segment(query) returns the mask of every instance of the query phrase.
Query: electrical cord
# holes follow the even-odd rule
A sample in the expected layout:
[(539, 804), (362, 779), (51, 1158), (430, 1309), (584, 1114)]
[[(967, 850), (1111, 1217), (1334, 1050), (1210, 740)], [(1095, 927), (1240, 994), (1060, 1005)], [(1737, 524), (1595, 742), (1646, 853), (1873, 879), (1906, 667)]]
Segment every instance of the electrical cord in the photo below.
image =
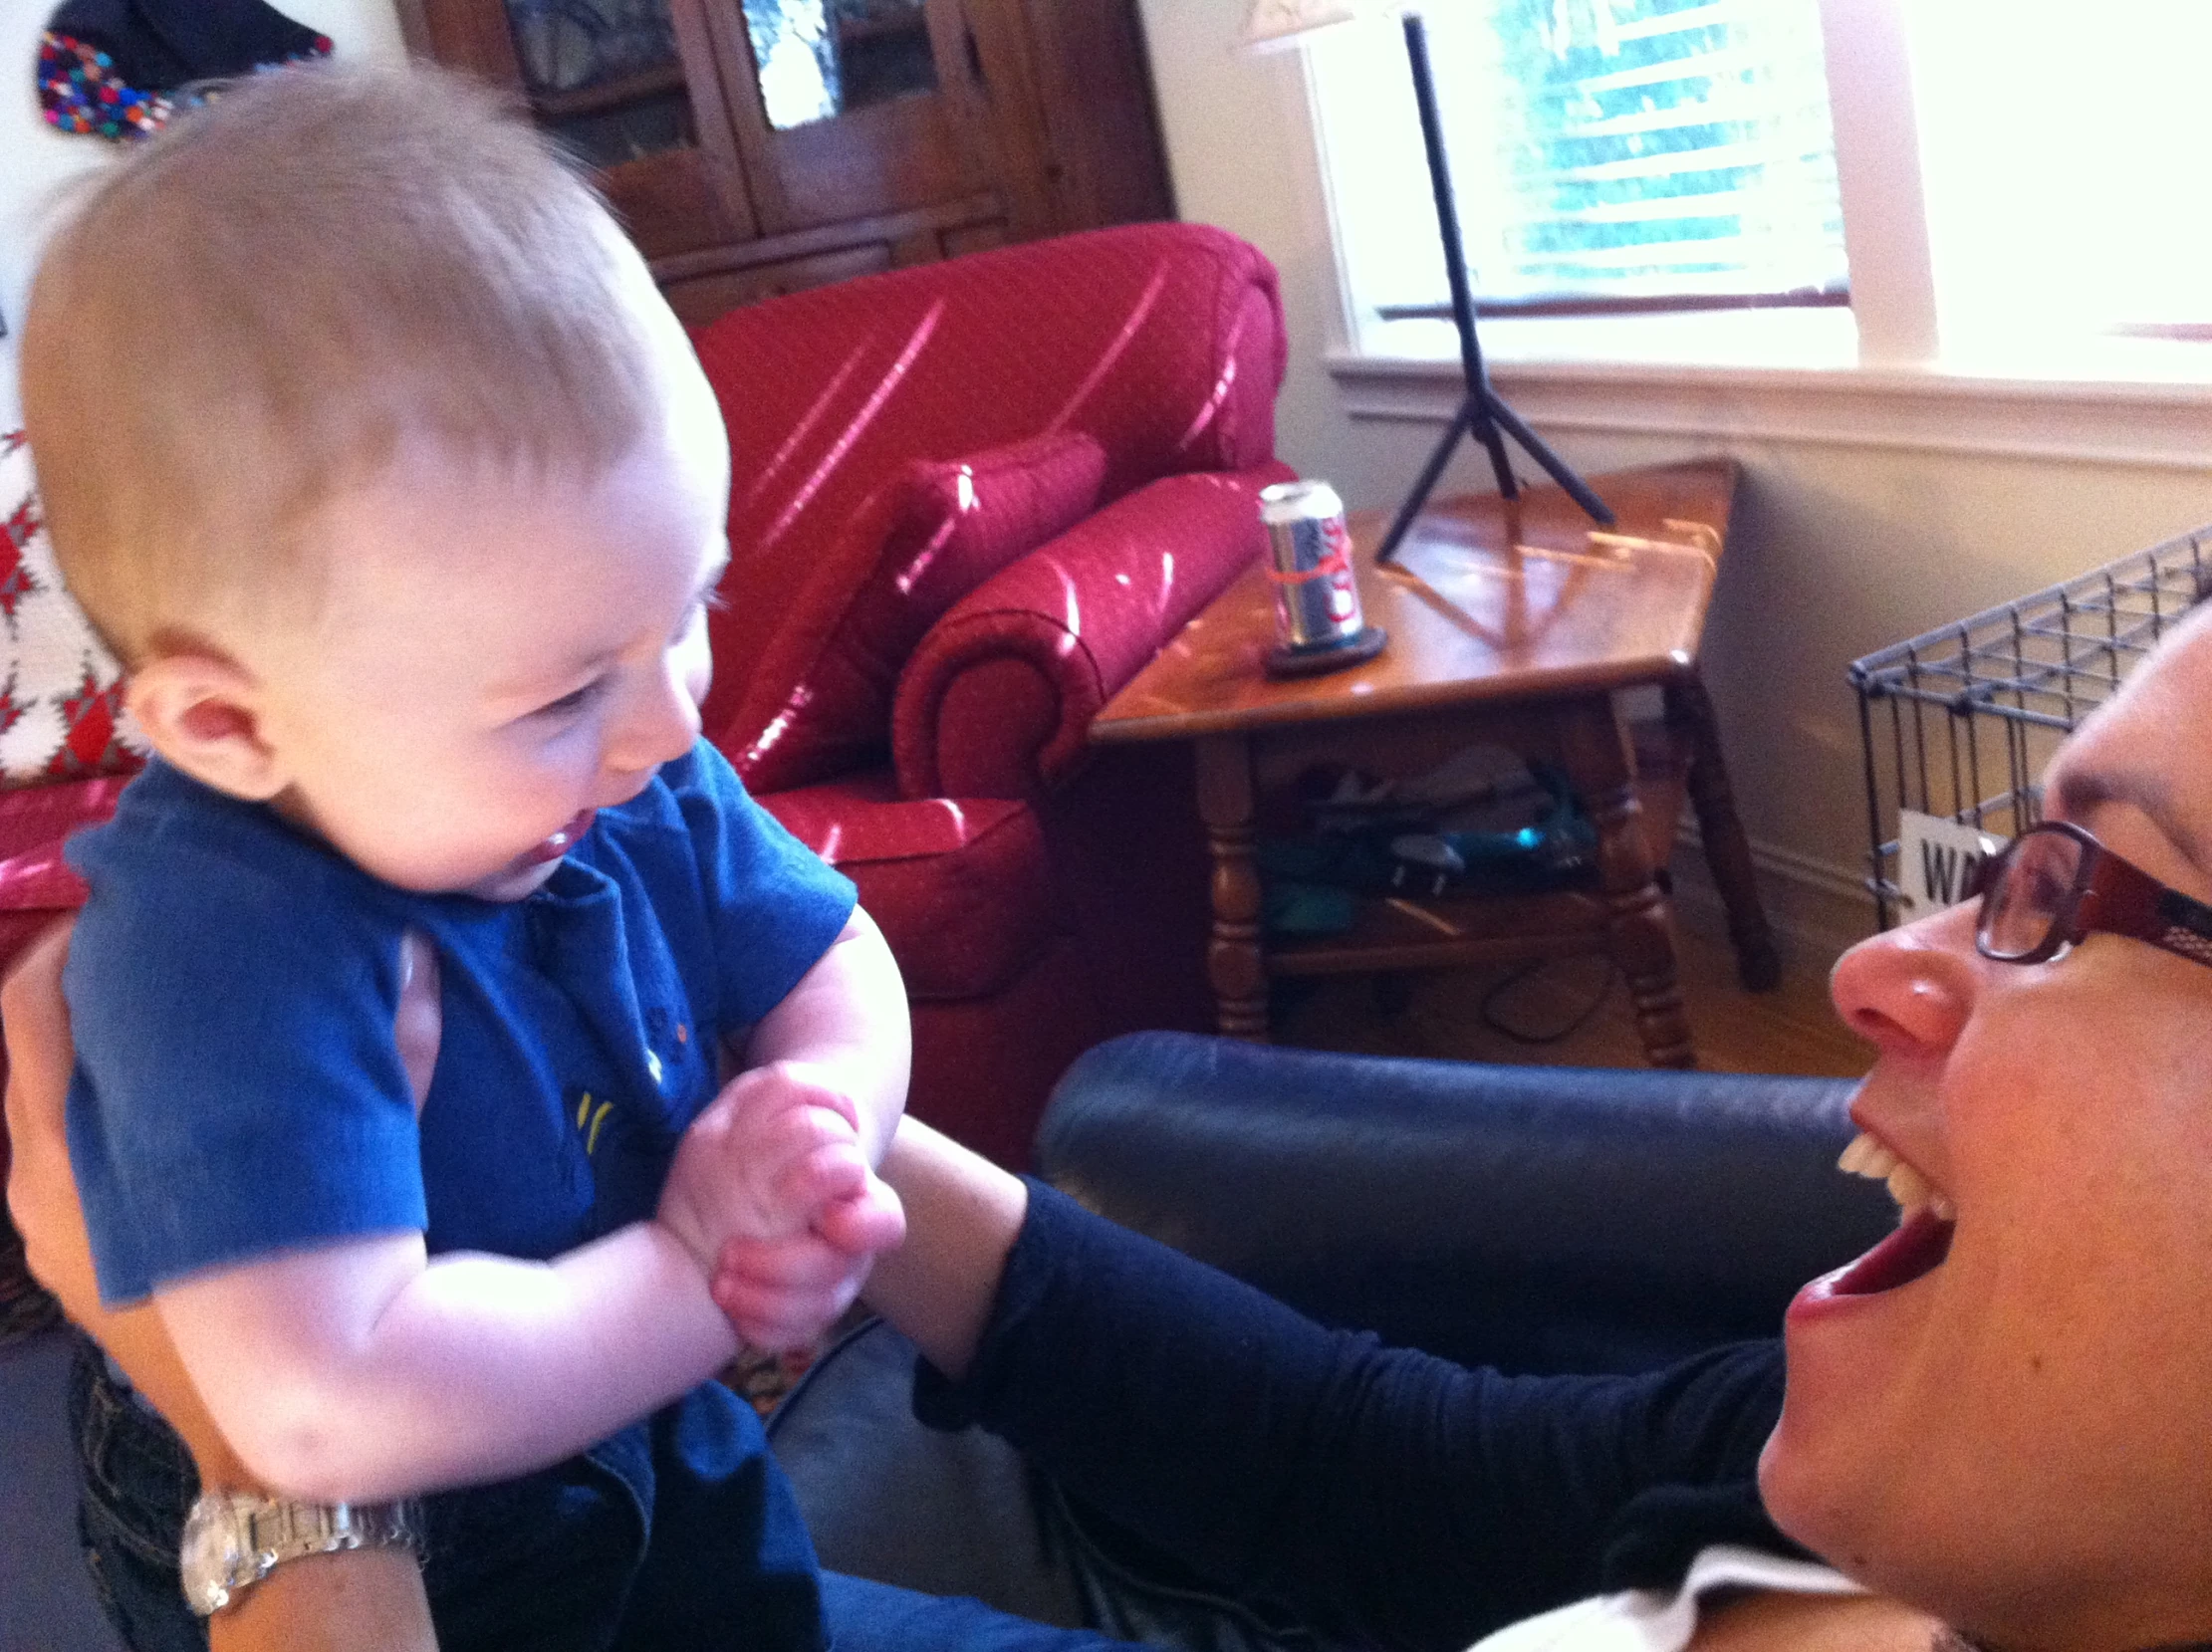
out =
[(1478, 1004), (1477, 1015), (1484, 1027), (1517, 1044), (1534, 1048), (1558, 1044), (1580, 1032), (1596, 1015), (1609, 997), (1619, 974), (1617, 964), (1608, 958), (1604, 975), (1595, 996), (1563, 1026), (1552, 1032), (1532, 1032), (1513, 1027), (1500, 1018), (1496, 1009), (1497, 1002), (1505, 993), (1529, 980), (1545, 967), (1549, 960), (1538, 959), (1517, 967), (1485, 992)]

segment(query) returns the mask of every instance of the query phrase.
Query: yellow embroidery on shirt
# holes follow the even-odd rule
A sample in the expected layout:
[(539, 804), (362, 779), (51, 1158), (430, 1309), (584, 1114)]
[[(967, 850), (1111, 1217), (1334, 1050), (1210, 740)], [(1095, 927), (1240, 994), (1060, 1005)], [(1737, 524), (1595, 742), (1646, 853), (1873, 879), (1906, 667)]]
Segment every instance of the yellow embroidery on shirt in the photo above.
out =
[(578, 1129), (586, 1131), (586, 1149), (588, 1157), (595, 1152), (601, 1130), (613, 1109), (613, 1102), (599, 1102), (596, 1107), (591, 1092), (585, 1091), (581, 1095), (575, 1119)]

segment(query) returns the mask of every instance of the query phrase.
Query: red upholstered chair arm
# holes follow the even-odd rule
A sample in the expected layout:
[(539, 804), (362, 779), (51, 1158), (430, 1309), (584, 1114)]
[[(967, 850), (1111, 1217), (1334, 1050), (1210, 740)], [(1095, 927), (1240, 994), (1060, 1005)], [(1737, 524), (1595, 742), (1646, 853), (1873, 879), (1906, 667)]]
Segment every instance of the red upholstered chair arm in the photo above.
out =
[(1296, 473), (1271, 461), (1241, 472), (1186, 474), (1162, 478), (1116, 501), (1004, 570), (961, 600), (931, 629), (902, 671), (892, 712), (893, 755), (900, 791), (906, 797), (1034, 798), (1063, 784), (1084, 762), (1091, 719), (1265, 545), (1257, 508), (1258, 489)]

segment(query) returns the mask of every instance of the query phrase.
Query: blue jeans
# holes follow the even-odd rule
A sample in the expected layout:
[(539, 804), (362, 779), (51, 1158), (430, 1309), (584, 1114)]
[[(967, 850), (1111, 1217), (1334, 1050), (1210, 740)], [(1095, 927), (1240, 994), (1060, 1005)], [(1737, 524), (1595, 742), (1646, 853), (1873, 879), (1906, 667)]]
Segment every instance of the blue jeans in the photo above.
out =
[[(685, 1648), (802, 1652), (824, 1644), (834, 1652), (1099, 1652), (1131, 1645), (1085, 1630), (1051, 1628), (997, 1611), (971, 1599), (941, 1598), (851, 1577), (819, 1573), (821, 1614), (796, 1629), (790, 1616), (718, 1610), (721, 1579), (711, 1567), (656, 1573), (644, 1551), (651, 1519), (640, 1505), (638, 1465), (605, 1448), (540, 1475), (431, 1501), (424, 1574), (442, 1652), (665, 1652)], [(120, 1635), (136, 1652), (204, 1652), (208, 1638), (181, 1594), (176, 1558), (183, 1517), (197, 1491), (196, 1475), (178, 1437), (112, 1377), (89, 1342), (81, 1348), (71, 1382), (71, 1413), (84, 1478), (79, 1527), (97, 1594)], [(723, 1551), (744, 1535), (724, 1534)]]

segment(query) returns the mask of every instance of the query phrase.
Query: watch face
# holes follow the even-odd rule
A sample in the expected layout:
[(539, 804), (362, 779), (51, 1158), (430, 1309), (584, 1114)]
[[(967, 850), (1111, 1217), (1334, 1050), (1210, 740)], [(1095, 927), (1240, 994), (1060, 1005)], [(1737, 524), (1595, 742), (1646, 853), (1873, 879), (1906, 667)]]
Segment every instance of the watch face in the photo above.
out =
[(195, 1611), (204, 1617), (227, 1606), (233, 1589), (251, 1574), (242, 1574), (246, 1542), (240, 1511), (227, 1499), (210, 1495), (195, 1502), (182, 1534), (180, 1568), (185, 1595)]

